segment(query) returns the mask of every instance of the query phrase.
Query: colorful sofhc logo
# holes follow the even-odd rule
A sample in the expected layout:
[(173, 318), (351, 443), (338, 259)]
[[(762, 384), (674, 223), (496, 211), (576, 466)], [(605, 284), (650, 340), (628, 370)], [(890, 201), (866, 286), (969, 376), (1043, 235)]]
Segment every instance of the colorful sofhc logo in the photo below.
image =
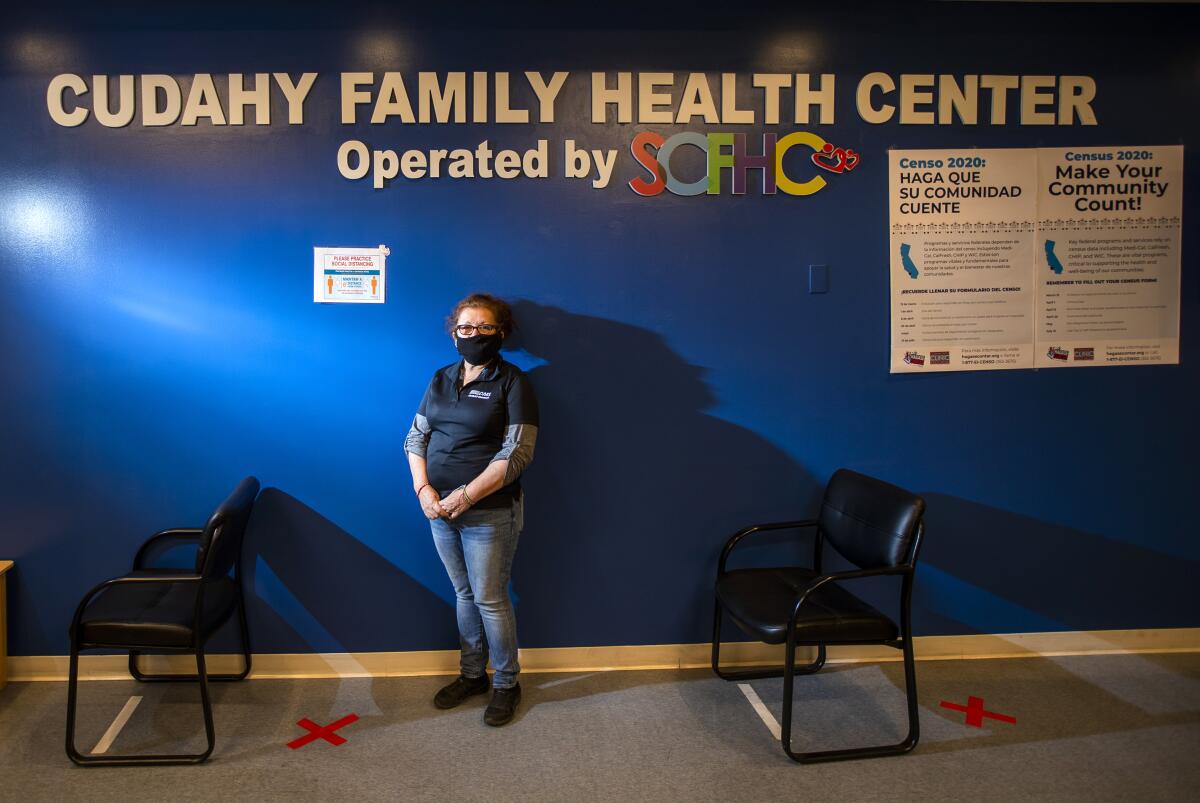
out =
[[(762, 176), (762, 195), (775, 195), (777, 191), (796, 196), (813, 195), (828, 184), (819, 171), (801, 180), (785, 173), (784, 157), (791, 148), (801, 146), (811, 148), (810, 160), (813, 166), (823, 171), (837, 174), (852, 171), (860, 161), (860, 155), (853, 150), (836, 147), (819, 136), (809, 132), (794, 132), (779, 138), (773, 133), (763, 134), (761, 153), (748, 153), (746, 133), (712, 133), (684, 132), (665, 138), (656, 132), (646, 131), (638, 134), (629, 145), (634, 158), (652, 177), (652, 181), (640, 176), (629, 182), (630, 188), (640, 196), (657, 196), (665, 190), (680, 196), (715, 195), (722, 193), (722, 170), (728, 168), (732, 174), (731, 191), (733, 195), (745, 195), (749, 184), (748, 171), (759, 170)], [(685, 182), (671, 171), (671, 157), (681, 146), (694, 146), (706, 154), (707, 173), (696, 181)]]

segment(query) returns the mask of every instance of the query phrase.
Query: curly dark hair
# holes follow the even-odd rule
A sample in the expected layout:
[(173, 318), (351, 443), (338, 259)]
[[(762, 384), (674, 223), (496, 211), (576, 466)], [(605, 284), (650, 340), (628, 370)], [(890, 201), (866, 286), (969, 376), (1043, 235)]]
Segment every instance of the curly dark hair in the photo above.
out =
[(495, 296), (485, 293), (472, 293), (458, 302), (451, 313), (446, 319), (447, 331), (452, 334), (457, 323), (459, 316), (464, 309), (475, 307), (489, 310), (495, 317), (501, 333), (505, 336), (511, 334), (514, 324), (512, 309), (506, 301)]

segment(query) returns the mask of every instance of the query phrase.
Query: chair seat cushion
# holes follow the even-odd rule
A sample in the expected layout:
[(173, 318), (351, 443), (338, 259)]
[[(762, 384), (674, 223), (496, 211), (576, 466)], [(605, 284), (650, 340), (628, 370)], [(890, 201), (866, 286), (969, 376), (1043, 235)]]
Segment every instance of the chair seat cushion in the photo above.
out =
[[(777, 644), (786, 641), (788, 621), (799, 593), (820, 575), (811, 570), (797, 567), (731, 570), (719, 579), (716, 588), (718, 598), (729, 614), (746, 633), (766, 643)], [(893, 641), (899, 637), (898, 628), (891, 619), (854, 595), (835, 581), (824, 585), (809, 596), (801, 609), (796, 631), (797, 643), (844, 643)]]
[[(80, 644), (143, 647), (189, 647), (194, 640), (195, 601), (199, 583), (131, 583), (110, 586), (96, 596), (83, 612), (77, 637)], [(226, 621), (235, 608), (237, 600), (237, 587), (231, 578), (223, 577), (205, 582), (201, 638), (205, 639)], [(172, 574), (191, 575), (191, 570), (134, 570), (129, 576), (153, 576), (168, 577)]]

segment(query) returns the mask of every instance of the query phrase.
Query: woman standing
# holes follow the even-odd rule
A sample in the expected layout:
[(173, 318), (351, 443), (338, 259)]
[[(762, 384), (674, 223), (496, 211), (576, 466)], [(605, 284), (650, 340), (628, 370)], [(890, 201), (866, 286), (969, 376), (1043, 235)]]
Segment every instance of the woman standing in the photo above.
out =
[(437, 692), (433, 701), (438, 708), (454, 708), (470, 696), (485, 693), (490, 686), (486, 670), (489, 654), (494, 668), (493, 695), (483, 720), (497, 727), (511, 721), (521, 697), (515, 615), (508, 590), (512, 562), (523, 523), (523, 497), (518, 478), (532, 459), (538, 428), (537, 402), (525, 373), (500, 357), (500, 345), (513, 329), (512, 310), (505, 301), (487, 294), (472, 294), (458, 303), (448, 320), (450, 333), (462, 360), (438, 370), (429, 383), (405, 442), (414, 490), (431, 525), (434, 542), (454, 588), (461, 650), (460, 677)]

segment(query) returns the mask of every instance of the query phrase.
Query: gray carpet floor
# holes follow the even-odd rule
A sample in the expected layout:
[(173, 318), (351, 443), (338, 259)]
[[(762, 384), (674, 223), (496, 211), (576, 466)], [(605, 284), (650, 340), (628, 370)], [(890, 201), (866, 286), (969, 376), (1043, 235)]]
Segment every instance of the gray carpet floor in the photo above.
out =
[[(63, 753), (66, 689), (64, 683), (12, 683), (0, 693), (0, 799), (41, 801), (240, 800), (598, 801), (915, 800), (1200, 800), (1200, 654), (918, 662), (922, 739), (908, 756), (818, 765), (797, 765), (788, 760), (742, 689), (701, 670), (523, 675), (524, 700), (516, 721), (501, 729), (488, 728), (481, 719), (487, 697), (477, 697), (453, 712), (434, 709), (430, 699), (445, 677), (286, 681), (264, 680), (214, 685), (217, 748), (209, 764), (191, 767), (77, 768)], [(797, 748), (814, 749), (898, 741), (905, 729), (901, 666), (889, 663), (830, 666), (797, 682)], [(89, 752), (132, 695), (143, 697), (109, 753), (199, 751), (204, 738), (194, 684), (82, 683), (77, 743)], [(303, 716), (323, 726), (351, 712), (361, 719), (336, 731), (348, 741), (338, 747), (320, 740), (294, 750), (285, 745), (307, 732), (296, 724)], [(943, 700), (965, 705), (969, 696), (983, 697), (985, 709), (1017, 718), (1015, 724), (985, 718), (982, 728), (966, 725), (965, 714), (939, 706)], [(778, 721), (782, 694), (781, 680), (756, 680), (749, 685)]]

